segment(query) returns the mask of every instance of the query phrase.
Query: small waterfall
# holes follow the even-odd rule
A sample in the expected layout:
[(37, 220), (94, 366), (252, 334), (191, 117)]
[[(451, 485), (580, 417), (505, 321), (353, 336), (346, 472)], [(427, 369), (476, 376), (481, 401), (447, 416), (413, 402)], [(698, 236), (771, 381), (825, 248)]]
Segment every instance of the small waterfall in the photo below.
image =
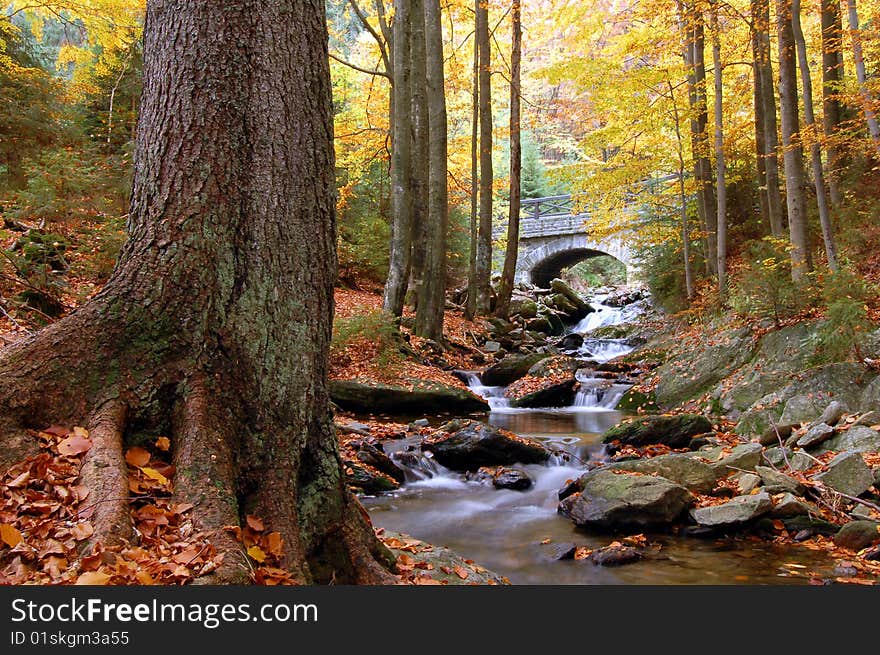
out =
[(620, 356), (627, 354), (633, 350), (633, 346), (629, 345), (622, 340), (608, 339), (586, 339), (578, 351), (581, 355), (599, 363), (603, 363)]
[(508, 399), (503, 395), (506, 387), (500, 386), (487, 386), (483, 385), (477, 373), (471, 372), (464, 372), (466, 379), (466, 383), (470, 390), (484, 399), (489, 403), (490, 411), (502, 411), (510, 408)]
[(590, 370), (582, 369), (575, 375), (580, 384), (580, 388), (575, 398), (573, 407), (588, 409), (610, 410), (614, 409), (621, 398), (631, 385), (613, 383), (606, 379), (593, 377)]
[(603, 305), (600, 303), (590, 303), (594, 310), (578, 323), (574, 327), (571, 331), (579, 333), (586, 333), (598, 328), (610, 325), (615, 325), (623, 322), (624, 311), (622, 309)]

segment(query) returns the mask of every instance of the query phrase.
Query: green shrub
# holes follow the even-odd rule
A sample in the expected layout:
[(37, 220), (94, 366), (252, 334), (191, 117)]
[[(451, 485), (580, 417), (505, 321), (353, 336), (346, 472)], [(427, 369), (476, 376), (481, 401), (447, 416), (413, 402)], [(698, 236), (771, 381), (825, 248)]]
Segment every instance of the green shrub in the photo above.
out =
[(661, 308), (670, 312), (676, 312), (685, 308), (687, 303), (681, 243), (668, 242), (642, 248), (637, 254), (639, 269), (644, 282), (648, 285), (655, 303)]
[(842, 266), (838, 271), (827, 276), (822, 286), (822, 302), (826, 309), (826, 319), (804, 345), (816, 352), (812, 360), (816, 364), (843, 361), (851, 358), (862, 359), (861, 349), (865, 336), (875, 327), (868, 317), (867, 310), (867, 302), (875, 295), (861, 276)]
[(29, 308), (51, 317), (59, 316), (65, 306), (61, 301), (61, 294), (67, 286), (65, 275), (69, 269), (65, 254), (69, 247), (67, 240), (61, 235), (31, 230), (15, 242), (10, 249), (3, 251), (4, 257), (25, 289), (18, 294), (17, 300)]
[(735, 312), (745, 317), (771, 318), (778, 326), (783, 319), (794, 315), (812, 304), (815, 300), (815, 293), (809, 280), (802, 283), (792, 282), (790, 259), (787, 242), (781, 239), (766, 237), (750, 246), (746, 266), (731, 276), (729, 302)]

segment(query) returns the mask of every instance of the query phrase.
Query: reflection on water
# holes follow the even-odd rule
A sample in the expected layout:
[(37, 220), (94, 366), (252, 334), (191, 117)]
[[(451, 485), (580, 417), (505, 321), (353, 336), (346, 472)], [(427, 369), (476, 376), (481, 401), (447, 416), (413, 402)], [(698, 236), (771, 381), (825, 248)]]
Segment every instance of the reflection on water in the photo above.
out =
[[(414, 480), (392, 495), (363, 499), (376, 525), (447, 547), (510, 579), (514, 584), (798, 584), (807, 580), (788, 576), (790, 563), (825, 573), (831, 568), (824, 556), (805, 549), (747, 540), (703, 540), (665, 535), (649, 535), (649, 540), (661, 543), (661, 549), (652, 557), (623, 567), (600, 567), (585, 561), (552, 561), (552, 545), (567, 541), (589, 547), (602, 547), (614, 539), (614, 535), (598, 535), (577, 530), (572, 522), (556, 513), (558, 488), (583, 472), (583, 466), (570, 464), (548, 466), (532, 465), (521, 467), (535, 479), (535, 486), (527, 492), (499, 490), (470, 481), (441, 467), (428, 479)], [(619, 411), (579, 412), (549, 410), (490, 414), (489, 423), (544, 440), (553, 450), (562, 448), (576, 455), (578, 463), (602, 451), (597, 435), (621, 419)]]

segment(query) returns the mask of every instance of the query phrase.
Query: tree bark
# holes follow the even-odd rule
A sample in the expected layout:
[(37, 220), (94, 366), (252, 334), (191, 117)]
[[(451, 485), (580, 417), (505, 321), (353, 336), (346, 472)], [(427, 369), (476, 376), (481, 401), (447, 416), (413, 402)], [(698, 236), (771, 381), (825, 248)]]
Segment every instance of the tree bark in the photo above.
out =
[(471, 137), (470, 145), (471, 175), (470, 200), (470, 221), (469, 262), (467, 295), (465, 313), (467, 319), (472, 320), (476, 314), (477, 280), (478, 222), (479, 173), (478, 168), (479, 112), (479, 50), (475, 37), (473, 60), (472, 88)]
[(693, 39), (692, 43), (696, 100), (696, 128), (697, 146), (696, 179), (705, 209), (705, 220), (707, 256), (710, 273), (717, 274), (717, 220), (715, 190), (713, 181), (708, 126), (707, 87), (705, 63), (705, 44), (704, 21), (702, 11), (695, 3), (693, 10)]
[(787, 211), (791, 248), (792, 278), (797, 281), (802, 280), (811, 267), (807, 229), (803, 151), (799, 123), (796, 59), (792, 20), (792, 0), (777, 0), (777, 26), (779, 50), (779, 90), (785, 170)]
[(769, 0), (754, 0), (752, 7), (752, 18), (755, 37), (755, 55), (756, 93), (760, 94), (763, 139), (764, 143), (764, 166), (766, 185), (766, 200), (768, 208), (770, 234), (775, 237), (783, 237), (784, 226), (778, 155), (779, 146), (777, 129), (778, 125), (775, 95), (775, 88), (771, 57)]
[(694, 289), (690, 259), (690, 240), (688, 220), (688, 199), (686, 191), (685, 180), (686, 171), (680, 112), (676, 103), (674, 89), (671, 81), (667, 80), (669, 95), (672, 107), (677, 146), (680, 213), (680, 230), (683, 248), (683, 267), (685, 282), (686, 300), (691, 301), (694, 295)]
[(411, 111), (410, 61), (411, 21), (409, 0), (394, 0), (395, 13), (393, 23), (392, 59), (393, 65), (391, 140), (391, 209), (389, 271), (384, 290), (383, 310), (398, 318), (402, 313), (410, 275), (412, 234), (412, 207), (413, 203), (410, 177), (412, 128)]
[(863, 104), (863, 110), (869, 133), (878, 156), (880, 156), (880, 125), (873, 109), (875, 100), (868, 86), (865, 66), (856, 0), (847, 0), (848, 18), (856, 73)]
[(841, 63), (842, 47), (842, 22), (839, 0), (821, 0), (823, 102), (823, 128), (825, 137), (827, 157), (827, 179), (832, 207), (839, 208), (842, 204), (842, 194), (840, 188), (840, 171), (843, 164), (841, 150), (837, 141), (841, 120), (841, 110), (839, 98), (843, 76)]
[(727, 225), (726, 216), (727, 206), (726, 183), (726, 169), (724, 148), (723, 111), (723, 74), (717, 0), (710, 0), (711, 8), (712, 48), (714, 79), (714, 135), (715, 143), (717, 198), (717, 212), (716, 217), (717, 239), (716, 243), (717, 255), (717, 260), (716, 264), (719, 294), (722, 299), (726, 296), (727, 288)]
[(428, 194), (429, 156), (428, 102), (426, 85), (427, 67), (427, 54), (425, 30), (425, 0), (410, 0), (411, 23), (411, 103), (412, 143), (410, 175), (412, 198), (412, 228), (410, 285), (412, 303), (417, 309), (423, 294), (422, 285), (425, 281), (427, 262), (427, 242), (429, 237)]
[(424, 20), (427, 48), (426, 74), (428, 105), (429, 161), (428, 210), (425, 268), (418, 305), (414, 330), (417, 335), (438, 341), (442, 340), (445, 304), (448, 213), (447, 186), (447, 120), (441, 14), (439, 0), (424, 0)]
[(226, 556), (212, 581), (246, 582), (248, 574), (241, 549), (222, 527), (239, 524), (245, 513), (258, 515), (284, 538), (285, 565), (301, 582), (380, 582), (394, 579), (379, 562), (388, 562), (360, 505), (347, 490), (332, 426), (326, 380), (336, 266), (332, 116), (324, 3), (271, 0), (230, 3), (185, 3), (149, 0), (144, 29), (144, 78), (127, 241), (112, 277), (100, 293), (73, 314), (0, 352), (0, 420), (5, 428), (0, 465), (32, 448), (15, 427), (43, 427), (50, 423), (89, 425), (101, 474), (84, 473), (92, 501), (116, 507), (116, 535), (103, 520), (95, 541), (125, 539), (128, 498), (114, 498), (119, 483), (101, 486), (120, 474), (122, 442), (130, 428), (169, 431), (178, 472), (173, 478), (177, 496), (194, 502), (194, 528), (207, 533)]
[(798, 62), (801, 75), (805, 125), (811, 132), (810, 148), (811, 154), (811, 164), (822, 236), (829, 268), (833, 271), (838, 270), (837, 252), (825, 186), (825, 178), (823, 169), (820, 145), (814, 119), (812, 84), (806, 48), (806, 44), (800, 20), (800, 0), (791, 0), (792, 22), (793, 34), (795, 42)]
[(521, 0), (513, 0), (511, 14), (512, 32), (510, 103), (510, 155), (509, 218), (507, 236), (507, 245), (496, 310), (498, 317), (508, 318), (518, 256), (520, 211), (521, 203), (521, 181), (522, 157), (520, 119), (521, 108), (520, 97), (521, 61), (522, 41), (521, 10)]
[(488, 7), (485, 0), (475, 0), (476, 27), (475, 36), (480, 58), (479, 77), (479, 105), (480, 145), (479, 149), (480, 171), (479, 217), (476, 268), (476, 314), (485, 315), (491, 313), (492, 297), (491, 277), (492, 261), (492, 235), (493, 173), (492, 152), (493, 146), (491, 92), (491, 63), (490, 40), (488, 22)]

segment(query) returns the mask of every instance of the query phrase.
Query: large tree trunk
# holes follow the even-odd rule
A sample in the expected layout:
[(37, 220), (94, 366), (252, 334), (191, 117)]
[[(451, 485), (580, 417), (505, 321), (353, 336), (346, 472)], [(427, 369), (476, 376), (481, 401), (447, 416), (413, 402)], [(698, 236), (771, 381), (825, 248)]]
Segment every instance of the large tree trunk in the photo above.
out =
[(842, 22), (839, 0), (821, 0), (823, 104), (823, 126), (826, 144), (827, 160), (827, 178), (831, 205), (836, 208), (842, 206), (842, 194), (840, 188), (840, 170), (842, 166), (842, 154), (837, 139), (841, 121), (841, 110), (839, 98), (843, 76), (841, 63), (842, 49)]
[(754, 45), (756, 92), (760, 97), (764, 153), (764, 168), (770, 233), (776, 237), (783, 237), (784, 225), (779, 172), (777, 118), (774, 81), (771, 56), (769, 0), (754, 0), (752, 6), (752, 17), (755, 41)]
[(411, 22), (411, 71), (410, 75), (411, 89), (412, 144), (410, 173), (412, 197), (412, 240), (410, 284), (412, 303), (417, 308), (423, 294), (422, 285), (425, 279), (427, 262), (426, 253), (429, 229), (428, 202), (429, 151), (428, 102), (426, 85), (427, 63), (425, 28), (425, 7), (424, 0), (410, 0)]
[(446, 281), (446, 253), (448, 218), (447, 185), (447, 121), (441, 13), (439, 0), (424, 0), (424, 19), (427, 48), (427, 69), (426, 76), (428, 101), (429, 149), (428, 222), (425, 256), (426, 264), (419, 300), (414, 331), (419, 335), (439, 341), (443, 335)]
[(492, 235), (493, 175), (492, 152), (493, 146), (491, 92), (491, 64), (490, 41), (488, 22), (488, 6), (485, 0), (476, 0), (476, 26), (475, 37), (480, 59), (479, 76), (479, 100), (480, 146), (479, 150), (480, 170), (479, 220), (476, 265), (476, 313), (482, 315), (490, 314), (492, 301), (491, 273), (492, 265)]
[(391, 210), (389, 271), (384, 290), (383, 309), (394, 316), (402, 315), (409, 279), (411, 260), (412, 228), (412, 207), (413, 203), (410, 177), (412, 128), (411, 109), (410, 62), (411, 22), (409, 0), (395, 0), (394, 7), (392, 60), (393, 66), (391, 141)]
[(870, 89), (867, 85), (867, 80), (856, 0), (847, 0), (848, 18), (856, 73), (863, 104), (863, 110), (869, 133), (879, 157), (880, 155), (880, 124), (873, 108), (875, 101)]
[(716, 242), (717, 258), (716, 264), (719, 294), (721, 298), (725, 297), (727, 290), (727, 225), (726, 214), (727, 210), (726, 169), (724, 148), (723, 113), (723, 74), (717, 0), (710, 0), (711, 10), (712, 44), (714, 91), (714, 128), (717, 192), (716, 220), (717, 238)]
[(44, 427), (50, 423), (88, 424), (94, 444), (82, 468), (94, 507), (95, 541), (124, 540), (130, 533), (122, 449), (128, 429), (170, 431), (177, 474), (173, 477), (177, 499), (193, 503), (194, 522), (226, 556), (213, 581), (247, 581), (241, 546), (222, 527), (239, 524), (244, 513), (258, 515), (284, 538), (286, 567), (301, 581), (377, 582), (392, 578), (378, 563), (384, 555), (359, 504), (346, 489), (332, 425), (326, 382), (335, 271), (334, 173), (330, 87), (323, 3), (273, 0), (232, 3), (179, 3), (149, 0), (144, 31), (144, 86), (139, 123), (128, 239), (112, 277), (96, 297), (68, 317), (0, 353), (0, 410), (5, 428), (0, 463), (4, 466), (34, 447), (17, 427)]
[(811, 267), (807, 229), (807, 220), (805, 194), (805, 180), (802, 143), (800, 134), (795, 47), (792, 24), (792, 0), (777, 0), (777, 26), (779, 50), (779, 91), (785, 170), (787, 210), (791, 248), (792, 277), (796, 280), (801, 280)]
[(825, 185), (825, 178), (822, 163), (821, 150), (818, 133), (815, 129), (815, 120), (813, 110), (812, 84), (806, 48), (806, 44), (800, 20), (800, 0), (792, 0), (792, 25), (797, 54), (801, 75), (805, 125), (811, 132), (810, 150), (813, 179), (815, 187), (820, 224), (829, 268), (833, 271), (838, 269), (837, 254)]
[(683, 250), (683, 267), (685, 282), (686, 300), (691, 301), (694, 295), (694, 289), (690, 259), (690, 240), (688, 220), (688, 200), (685, 182), (686, 169), (680, 112), (675, 97), (675, 91), (671, 81), (667, 80), (670, 101), (672, 105), (677, 147), (680, 214), (680, 228)]
[(509, 219), (507, 235), (507, 245), (496, 311), (498, 317), (507, 318), (509, 311), (518, 255), (520, 210), (521, 204), (521, 172), (522, 166), (520, 116), (521, 107), (520, 98), (521, 57), (522, 45), (521, 6), (520, 0), (513, 0), (511, 16), (512, 24), (511, 76), (510, 95), (510, 152)]
[(764, 226), (769, 230), (771, 225), (769, 199), (766, 171), (766, 159), (767, 151), (764, 130), (764, 120), (765, 122), (760, 80), (758, 35), (755, 28), (755, 8), (756, 0), (751, 0), (751, 14), (752, 18), (750, 34), (753, 58), (752, 63), (753, 85), (753, 108), (755, 119), (755, 153), (757, 184), (761, 219)]

